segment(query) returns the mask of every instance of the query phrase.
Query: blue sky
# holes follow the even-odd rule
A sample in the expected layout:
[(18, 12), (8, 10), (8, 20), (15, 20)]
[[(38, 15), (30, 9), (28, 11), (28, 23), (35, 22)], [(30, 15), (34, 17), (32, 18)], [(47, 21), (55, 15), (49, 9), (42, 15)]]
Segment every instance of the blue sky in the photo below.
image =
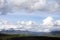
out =
[[(15, 1), (14, 0), (13, 1), (8, 1), (10, 3), (10, 5), (8, 5), (8, 8), (6, 8), (6, 10), (8, 9), (9, 10), (11, 11), (10, 8), (12, 9), (15, 10), (14, 12), (11, 13), (10, 12), (7, 12), (7, 15), (0, 15), (0, 19), (2, 19), (2, 20), (7, 20), (14, 23), (18, 21), (29, 21), (30, 19), (31, 21), (35, 21), (38, 24), (41, 23), (43, 19), (43, 20), (49, 16), (53, 17), (55, 20), (60, 20), (60, 12), (59, 11), (60, 11), (60, 6), (59, 6), (60, 5), (59, 2), (57, 0), (55, 1), (55, 0), (51, 0), (49, 1), (49, 0), (47, 1), (48, 4), (45, 4), (46, 3), (46, 0), (40, 0), (39, 2), (36, 3), (33, 3), (34, 2), (34, 0), (33, 1), (31, 0), (31, 2), (28, 1), (25, 4), (21, 4), (20, 2), (18, 2), (19, 0), (16, 1), (16, 0)], [(21, 2), (24, 3), (25, 1), (24, 0), (22, 1), (20, 0)], [(16, 9), (15, 9), (15, 5), (17, 5)], [(30, 7), (32, 5), (32, 8)], [(51, 11), (54, 11), (54, 12), (51, 12)], [(13, 3), (13, 1), (15, 2)], [(12, 2), (13, 4), (11, 4)], [(55, 3), (57, 4), (55, 5)], [(32, 4), (34, 4), (33, 6)], [(37, 4), (36, 6), (35, 4)], [(50, 6), (48, 6), (50, 4)], [(57, 7), (55, 7), (57, 5)], [(49, 8), (51, 8), (50, 10)], [(17, 11), (16, 9), (18, 9)], [(4, 12), (4, 10), (2, 10)], [(36, 0), (36, 1), (38, 1)], [(30, 2), (28, 3), (28, 2)], [(42, 2), (40, 3), (40, 2)], [(16, 3), (14, 4), (14, 3)], [(38, 5), (38, 4), (40, 4)], [(12, 5), (14, 5), (12, 6)], [(20, 7), (22, 7), (20, 8)], [(24, 2), (23, 1), (24, 1)], [(57, 2), (56, 1), (57, 1)], [(11, 3), (10, 2), (11, 2)], [(49, 3), (50, 2), (50, 3)], [(20, 3), (20, 4), (19, 3)], [(29, 4), (30, 3), (30, 4)], [(19, 4), (19, 5), (18, 5)], [(21, 4), (21, 5), (20, 4)], [(53, 5), (52, 5), (53, 4)], [(40, 6), (39, 6), (40, 5)], [(50, 6), (51, 6), (51, 7)], [(52, 8), (51, 7), (52, 7)], [(36, 11), (37, 10), (37, 11)]]
[[(53, 14), (48, 14), (47, 12), (45, 15), (43, 11), (40, 15), (40, 12), (34, 12), (29, 14), (28, 12), (14, 12), (14, 14), (13, 12), (11, 16), (10, 14), (5, 15), (1, 15), (0, 18), (0, 19), (9, 21), (14, 23), (18, 21), (31, 21), (29, 20), (34, 21), (38, 24), (40, 24), (42, 21), (43, 20), (47, 17), (50, 16), (54, 18), (56, 20), (60, 20), (60, 18), (59, 13)], [(20, 13), (21, 13), (21, 14), (20, 15)], [(25, 15), (24, 16), (24, 14), (25, 14)]]
[[(43, 32), (41, 31), (46, 32), (50, 32), (51, 30), (60, 30), (60, 0), (0, 0), (0, 31), (4, 29), (5, 30), (10, 30), (12, 28), (15, 30), (24, 30), (25, 32), (25, 30), (39, 32)], [(37, 24), (38, 24), (38, 25), (37, 26)], [(56, 26), (58, 27), (55, 27)], [(58, 29), (56, 29), (56, 28), (57, 28)]]

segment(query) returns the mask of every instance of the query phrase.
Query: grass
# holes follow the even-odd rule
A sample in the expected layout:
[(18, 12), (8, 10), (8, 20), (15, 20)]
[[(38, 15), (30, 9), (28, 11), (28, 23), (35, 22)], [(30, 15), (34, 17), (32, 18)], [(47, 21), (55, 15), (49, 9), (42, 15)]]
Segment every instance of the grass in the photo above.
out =
[(26, 37), (31, 35), (25, 34), (0, 34), (0, 40), (6, 40), (17, 37)]
[[(0, 34), (0, 40), (10, 40), (15, 39), (13, 40), (17, 39), (21, 39), (21, 37), (26, 37), (25, 38), (26, 39), (28, 39), (28, 40), (32, 38), (33, 36), (28, 34)], [(50, 39), (54, 39), (59, 38), (60, 40), (60, 37), (55, 37), (52, 35), (50, 36), (36, 36), (39, 38), (36, 38), (34, 37), (33, 40), (38, 40), (36, 39), (40, 40), (38, 39), (45, 39), (43, 40), (47, 39), (48, 40), (48, 37)], [(28, 38), (26, 38), (27, 36)], [(57, 35), (56, 34), (56, 36), (57, 36)], [(59, 36), (60, 36), (60, 35), (59, 34)], [(29, 38), (29, 37), (30, 37), (31, 38)], [(24, 38), (23, 38), (23, 39), (24, 39)]]

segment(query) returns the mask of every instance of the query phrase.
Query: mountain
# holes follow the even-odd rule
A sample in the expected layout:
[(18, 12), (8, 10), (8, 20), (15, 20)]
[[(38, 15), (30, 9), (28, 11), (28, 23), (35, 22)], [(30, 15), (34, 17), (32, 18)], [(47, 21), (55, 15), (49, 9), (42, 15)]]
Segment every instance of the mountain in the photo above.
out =
[(60, 31), (55, 29), (59, 29), (57, 28), (53, 28), (53, 30), (52, 28), (50, 32), (43, 32), (45, 31), (39, 32), (26, 30), (25, 31), (21, 30), (11, 29), (6, 30), (6, 29), (1, 30), (0, 33), (5, 34), (29, 34), (33, 36), (52, 36), (53, 34), (53, 36), (57, 34), (60, 35)]
[(1, 31), (0, 32), (0, 33), (7, 34), (29, 34), (33, 36), (43, 36), (48, 33), (42, 32), (35, 32), (29, 31), (25, 30), (27, 31), (15, 30), (3, 30)]

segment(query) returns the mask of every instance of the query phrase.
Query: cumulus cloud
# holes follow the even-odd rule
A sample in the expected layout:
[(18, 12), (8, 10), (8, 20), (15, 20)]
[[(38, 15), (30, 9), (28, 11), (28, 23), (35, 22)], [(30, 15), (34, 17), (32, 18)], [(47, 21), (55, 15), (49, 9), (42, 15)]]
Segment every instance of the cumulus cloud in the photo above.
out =
[(52, 17), (48, 17), (44, 19), (42, 25), (51, 26), (55, 25), (54, 24), (54, 19)]
[(42, 25), (47, 26), (51, 26), (49, 27), (56, 26), (60, 26), (60, 20), (54, 20), (54, 18), (49, 16), (43, 20)]
[(60, 20), (56, 20), (55, 24), (59, 26), (60, 26)]
[(59, 28), (60, 30), (60, 20), (53, 20), (55, 19), (49, 16), (48, 17), (44, 19), (40, 25), (37, 25), (37, 23), (32, 21), (18, 21), (14, 24), (15, 23), (10, 23), (9, 21), (5, 21), (4, 19), (4, 21), (0, 21), (0, 31), (4, 29), (7, 30), (11, 29), (11, 28), (15, 30), (20, 30), (27, 31), (25, 30), (29, 31), (42, 32), (50, 32), (53, 28), (55, 31), (56, 27), (58, 29)]
[(51, 12), (60, 11), (60, 4), (59, 0), (50, 0), (52, 1), (48, 0), (0, 0), (0, 10), (1, 14), (5, 14), (11, 12), (19, 10), (25, 10), (31, 12), (36, 11), (40, 11)]
[(29, 30), (31, 27), (32, 29), (35, 24), (33, 21), (20, 21), (22, 22), (18, 21), (17, 24), (18, 27), (22, 29), (20, 30)]

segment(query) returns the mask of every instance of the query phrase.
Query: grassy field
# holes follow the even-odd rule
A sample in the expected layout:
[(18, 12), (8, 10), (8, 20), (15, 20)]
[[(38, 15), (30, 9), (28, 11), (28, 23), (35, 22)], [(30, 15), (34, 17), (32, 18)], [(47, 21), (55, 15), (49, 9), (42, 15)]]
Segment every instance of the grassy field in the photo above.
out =
[(34, 36), (27, 34), (11, 34), (13, 35), (9, 34), (11, 35), (7, 34), (0, 34), (0, 40), (41, 40), (39, 39), (43, 40), (47, 39), (45, 40), (52, 39), (54, 40), (55, 39), (60, 39), (60, 37), (55, 37), (43, 36)]
[(12, 38), (19, 37), (26, 37), (31, 35), (25, 34), (0, 34), (0, 40), (8, 40)]

